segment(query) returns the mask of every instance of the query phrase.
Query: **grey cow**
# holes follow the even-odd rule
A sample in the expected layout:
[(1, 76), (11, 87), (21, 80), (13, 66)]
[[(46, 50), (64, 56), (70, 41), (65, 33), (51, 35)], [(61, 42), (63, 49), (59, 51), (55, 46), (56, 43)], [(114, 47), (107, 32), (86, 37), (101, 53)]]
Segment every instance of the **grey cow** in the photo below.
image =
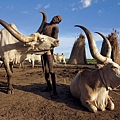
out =
[(79, 98), (83, 106), (84, 106), (89, 109), (89, 111), (96, 113), (98, 110), (105, 111), (106, 109), (107, 108), (111, 110), (115, 109), (114, 108), (114, 104), (110, 96), (109, 95), (109, 91), (112, 90), (120, 85), (120, 67), (117, 63), (113, 62), (111, 58), (110, 57), (111, 52), (111, 48), (110, 44), (105, 36), (104, 36), (100, 33), (96, 32), (99, 34), (103, 37), (103, 39), (107, 41), (109, 48), (108, 52), (107, 57), (103, 56), (99, 53), (95, 42), (93, 36), (90, 31), (86, 28), (82, 26), (78, 25), (75, 26), (80, 28), (83, 29), (86, 34), (88, 40), (90, 51), (94, 59), (95, 58), (97, 60), (102, 62), (103, 63), (99, 69), (94, 70), (90, 70), (86, 69), (81, 72), (77, 74), (73, 80), (70, 85), (70, 89), (71, 93), (74, 97)]

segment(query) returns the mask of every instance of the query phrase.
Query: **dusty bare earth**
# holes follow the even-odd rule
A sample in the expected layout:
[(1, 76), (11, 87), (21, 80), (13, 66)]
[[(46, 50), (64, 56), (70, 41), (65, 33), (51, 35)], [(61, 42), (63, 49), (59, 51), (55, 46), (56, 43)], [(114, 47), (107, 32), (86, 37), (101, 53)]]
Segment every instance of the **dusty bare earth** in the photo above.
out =
[[(14, 68), (14, 75), (12, 79), (13, 81), (14, 91), (14, 95), (10, 95), (6, 94), (6, 87), (5, 89), (6, 83), (6, 74), (4, 68), (0, 68), (0, 120), (120, 120), (120, 95), (114, 93), (112, 92), (110, 93), (114, 100), (115, 105), (115, 109), (116, 110), (112, 111), (107, 110), (103, 112), (100, 111), (96, 114), (89, 112), (86, 108), (82, 106), (80, 102), (72, 97), (69, 91), (69, 85), (71, 81), (74, 77), (80, 68), (75, 68), (77, 67), (71, 68), (67, 67), (57, 68), (59, 67), (54, 68), (56, 72), (57, 78), (57, 89), (59, 97), (56, 99), (50, 99), (50, 93), (48, 92), (41, 92), (42, 88), (43, 90), (46, 84), (45, 83), (43, 72), (40, 66), (39, 67), (35, 67), (33, 70), (31, 67), (26, 67), (26, 69), (20, 68), (22, 69), (16, 68)], [(120, 92), (116, 92), (118, 93), (120, 94)]]

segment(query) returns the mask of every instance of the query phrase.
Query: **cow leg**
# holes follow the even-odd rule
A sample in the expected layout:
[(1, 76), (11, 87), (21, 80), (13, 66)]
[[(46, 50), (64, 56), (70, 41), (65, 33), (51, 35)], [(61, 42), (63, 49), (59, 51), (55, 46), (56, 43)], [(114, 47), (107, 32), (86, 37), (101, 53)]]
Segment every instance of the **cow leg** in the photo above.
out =
[(13, 73), (13, 63), (11, 63), (9, 64), (11, 72)]
[(11, 66), (13, 66), (11, 63), (9, 64), (10, 63), (5, 60), (4, 61), (4, 66), (6, 71), (7, 77), (7, 94), (14, 94), (13, 91), (13, 89), (11, 79), (13, 72), (13, 67)]
[(33, 58), (31, 62), (32, 62), (32, 68), (34, 68), (35, 64), (35, 60)]
[(92, 102), (83, 100), (81, 101), (83, 105), (84, 106), (89, 109), (89, 111), (96, 113), (97, 111), (97, 107), (92, 104)]
[(108, 97), (108, 103), (107, 108), (110, 110), (114, 110), (114, 106), (115, 107), (111, 97)]
[(33, 69), (35, 64), (33, 60), (32, 62), (32, 67)]

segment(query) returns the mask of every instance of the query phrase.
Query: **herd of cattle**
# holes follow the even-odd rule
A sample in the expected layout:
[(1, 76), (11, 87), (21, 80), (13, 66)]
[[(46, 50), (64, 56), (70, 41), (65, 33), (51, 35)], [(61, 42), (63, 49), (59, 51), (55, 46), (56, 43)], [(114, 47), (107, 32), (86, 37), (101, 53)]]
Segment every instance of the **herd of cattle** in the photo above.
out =
[[(98, 32), (95, 32), (98, 34), (107, 42), (108, 46), (108, 52), (107, 56), (104, 56), (100, 54), (98, 50), (93, 36), (91, 32), (86, 28), (82, 26), (78, 25), (74, 26), (82, 29), (85, 33), (87, 37), (91, 54), (93, 58), (102, 63), (96, 70), (90, 70), (86, 69), (76, 75), (70, 85), (70, 89), (71, 93), (74, 97), (79, 98), (82, 103), (88, 110), (92, 112), (96, 112), (99, 110), (103, 111), (107, 108), (111, 110), (115, 109), (114, 108), (114, 104), (110, 96), (109, 95), (109, 91), (119, 87), (120, 83), (120, 66), (116, 63), (110, 58), (111, 52), (111, 46), (108, 40), (105, 36)], [(8, 94), (12, 94), (13, 92), (13, 88), (11, 83), (11, 79), (13, 71), (12, 67), (13, 65), (14, 64), (21, 63), (25, 60), (29, 60), (31, 62), (32, 60), (32, 67), (34, 67), (35, 60), (37, 60), (41, 63), (41, 57), (39, 57), (47, 51), (50, 50), (59, 45), (59, 41), (53, 38), (43, 35), (36, 33), (29, 35), (31, 36), (26, 36), (22, 34), (19, 32), (14, 24), (9, 24), (2, 20), (0, 20), (0, 24), (4, 27), (0, 32), (0, 59), (3, 61), (4, 65), (7, 75), (7, 79), (8, 89), (7, 87)], [(64, 64), (66, 64), (65, 57), (63, 54), (59, 55), (58, 54), (54, 54), (55, 63), (56, 62), (62, 62), (62, 60)]]
[[(25, 68), (25, 63), (30, 63), (33, 69), (35, 67), (35, 63), (37, 65), (41, 65), (41, 55), (31, 54), (27, 54), (26, 58), (23, 62), (19, 64), (19, 68)], [(53, 54), (53, 61), (55, 65), (59, 63), (62, 64), (66, 65), (66, 57), (63, 53), (61, 54), (56, 53), (58, 54)], [(3, 65), (3, 61), (0, 60), (0, 67), (4, 66)]]

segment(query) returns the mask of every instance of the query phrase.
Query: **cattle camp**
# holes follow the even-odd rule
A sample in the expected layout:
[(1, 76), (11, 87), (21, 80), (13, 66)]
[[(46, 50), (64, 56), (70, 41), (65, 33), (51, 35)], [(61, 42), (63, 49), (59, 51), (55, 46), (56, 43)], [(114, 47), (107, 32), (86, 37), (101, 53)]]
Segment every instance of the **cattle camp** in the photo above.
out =
[[(97, 27), (94, 30), (90, 28), (90, 24), (84, 24), (82, 20), (78, 23), (76, 18), (74, 20), (74, 24), (72, 28), (76, 33), (74, 36), (72, 33), (68, 34), (74, 38), (72, 45), (68, 40), (70, 36), (64, 44), (61, 43), (64, 37), (58, 37), (61, 35), (62, 27), (58, 27), (64, 23), (66, 17), (62, 14), (56, 14), (55, 16), (56, 11), (53, 11), (52, 18), (50, 15), (49, 11), (46, 12), (47, 7), (53, 6), (50, 4), (41, 10), (40, 11), (36, 8), (39, 7), (42, 9), (42, 6), (39, 4), (35, 9), (39, 11), (40, 20), (40, 26), (38, 22), (37, 29), (33, 30), (29, 35), (24, 24), (24, 30), (21, 30), (21, 26), (16, 22), (14, 17), (11, 18), (11, 20), (5, 18), (4, 16), (0, 18), (0, 120), (119, 120), (120, 118), (120, 36), (119, 29), (115, 28), (111, 28), (111, 32), (101, 32), (102, 30)], [(23, 13), (30, 16), (34, 13), (28, 14), (27, 11)], [(69, 49), (69, 55), (65, 52)], [(61, 50), (61, 46), (64, 46), (65, 48)], [(60, 50), (56, 51), (60, 46)], [(70, 11), (67, 8), (66, 11)], [(34, 19), (37, 19), (36, 15)], [(28, 28), (32, 28), (26, 25)], [(98, 45), (99, 41), (101, 43)], [(75, 4), (70, 5), (74, 6)], [(0, 9), (2, 9), (1, 5)], [(50, 22), (49, 18), (51, 18)]]

